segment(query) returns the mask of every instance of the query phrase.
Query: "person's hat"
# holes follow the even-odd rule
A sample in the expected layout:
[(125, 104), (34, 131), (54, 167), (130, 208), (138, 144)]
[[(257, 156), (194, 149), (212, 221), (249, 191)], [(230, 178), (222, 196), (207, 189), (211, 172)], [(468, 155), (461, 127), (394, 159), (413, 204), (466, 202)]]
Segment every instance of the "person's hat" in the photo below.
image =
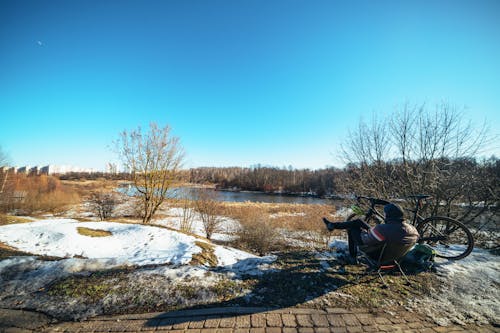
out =
[(386, 221), (387, 220), (402, 220), (404, 215), (403, 211), (397, 204), (391, 203), (384, 206), (384, 212)]

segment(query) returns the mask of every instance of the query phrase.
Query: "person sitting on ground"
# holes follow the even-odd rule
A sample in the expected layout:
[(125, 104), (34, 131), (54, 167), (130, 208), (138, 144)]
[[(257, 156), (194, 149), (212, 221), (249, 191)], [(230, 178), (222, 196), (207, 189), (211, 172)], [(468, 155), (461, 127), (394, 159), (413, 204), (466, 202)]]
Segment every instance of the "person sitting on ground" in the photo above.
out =
[(337, 229), (347, 230), (349, 250), (350, 257), (349, 261), (353, 263), (357, 263), (357, 251), (358, 247), (371, 258), (376, 259), (380, 256), (380, 252), (384, 244), (387, 244), (384, 253), (384, 257), (390, 257), (392, 253), (386, 253), (386, 251), (399, 251), (410, 247), (416, 243), (419, 237), (418, 232), (414, 226), (404, 222), (404, 215), (402, 209), (396, 204), (391, 203), (384, 206), (385, 224), (379, 224), (372, 228), (365, 222), (359, 219), (343, 222), (331, 222), (325, 218), (322, 219), (329, 231)]

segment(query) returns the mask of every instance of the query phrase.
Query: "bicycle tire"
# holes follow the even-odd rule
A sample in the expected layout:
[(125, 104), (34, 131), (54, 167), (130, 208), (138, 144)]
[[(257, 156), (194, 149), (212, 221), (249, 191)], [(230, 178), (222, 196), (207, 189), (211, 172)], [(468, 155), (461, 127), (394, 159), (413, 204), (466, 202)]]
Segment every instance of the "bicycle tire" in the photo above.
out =
[(472, 252), (474, 245), (474, 239), (469, 229), (461, 222), (448, 217), (434, 216), (424, 220), (417, 225), (417, 230), (420, 235), (419, 243), (425, 243), (433, 247), (436, 251), (436, 256), (452, 260), (456, 260), (465, 258)]

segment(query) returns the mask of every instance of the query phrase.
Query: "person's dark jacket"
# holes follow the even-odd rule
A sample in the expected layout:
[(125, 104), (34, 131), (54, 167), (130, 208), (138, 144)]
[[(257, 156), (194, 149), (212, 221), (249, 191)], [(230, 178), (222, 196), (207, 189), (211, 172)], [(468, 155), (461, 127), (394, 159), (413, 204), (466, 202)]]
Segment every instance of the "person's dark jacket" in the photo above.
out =
[(397, 244), (401, 245), (401, 247), (406, 247), (409, 245), (415, 244), (418, 240), (419, 236), (418, 232), (415, 227), (405, 222), (401, 219), (397, 219), (393, 220), (388, 220), (383, 224), (376, 225), (376, 226), (361, 234), (361, 239), (363, 243), (360, 247), (364, 252), (374, 252), (380, 249), (383, 243), (392, 244), (391, 248), (397, 248)]

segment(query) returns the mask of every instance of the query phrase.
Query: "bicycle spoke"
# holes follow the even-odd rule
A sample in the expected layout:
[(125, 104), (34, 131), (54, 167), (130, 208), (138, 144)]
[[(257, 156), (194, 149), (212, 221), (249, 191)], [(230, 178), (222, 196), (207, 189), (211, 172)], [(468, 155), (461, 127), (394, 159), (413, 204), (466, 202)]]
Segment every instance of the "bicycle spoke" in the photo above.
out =
[(421, 242), (426, 243), (432, 246), (437, 250), (438, 256), (450, 259), (459, 259), (465, 257), (472, 251), (473, 245), (473, 240), (472, 235), (468, 229), (462, 224), (460, 222), (447, 217), (433, 217), (423, 221), (418, 225), (418, 229), (421, 236)]

